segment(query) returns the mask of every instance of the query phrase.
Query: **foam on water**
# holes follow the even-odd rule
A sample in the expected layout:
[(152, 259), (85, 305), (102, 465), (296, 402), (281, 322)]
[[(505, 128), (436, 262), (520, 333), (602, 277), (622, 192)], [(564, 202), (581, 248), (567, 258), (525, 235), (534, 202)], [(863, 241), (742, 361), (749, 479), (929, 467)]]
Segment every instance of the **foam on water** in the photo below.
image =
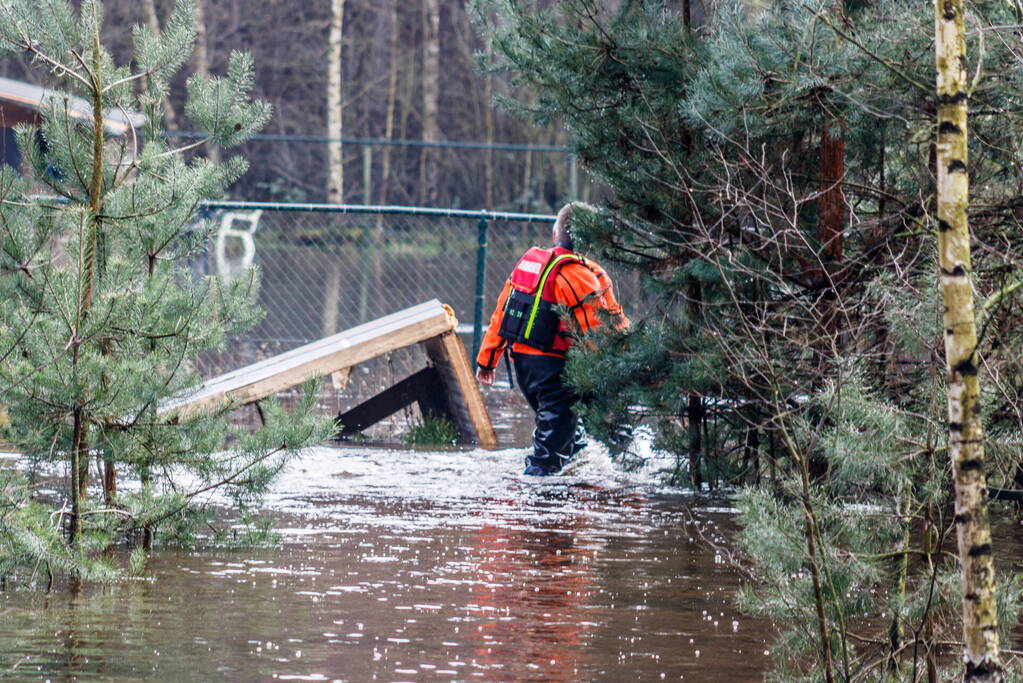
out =
[(374, 448), (311, 448), (290, 462), (276, 479), (266, 499), (267, 508), (299, 514), (317, 514), (316, 508), (334, 501), (373, 499), (379, 501), (428, 502), (434, 505), (456, 504), (469, 505), (501, 496), (526, 499), (545, 490), (572, 487), (609, 491), (664, 490), (660, 484), (661, 472), (670, 462), (652, 453), (645, 467), (637, 471), (625, 471), (612, 460), (605, 449), (593, 444), (581, 452), (565, 476), (527, 477), (521, 474), (528, 449), (432, 451), (387, 450)]

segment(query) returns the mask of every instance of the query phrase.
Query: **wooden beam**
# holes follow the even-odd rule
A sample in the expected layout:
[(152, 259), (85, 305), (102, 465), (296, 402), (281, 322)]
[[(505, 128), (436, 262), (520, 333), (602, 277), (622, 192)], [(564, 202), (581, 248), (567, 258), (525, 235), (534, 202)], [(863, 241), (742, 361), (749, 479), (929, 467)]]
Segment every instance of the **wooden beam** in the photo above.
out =
[(370, 322), (209, 380), (190, 395), (166, 401), (158, 408), (161, 414), (176, 412), (182, 419), (197, 411), (213, 409), (228, 403), (246, 404), (298, 385), (310, 379), (326, 376), (398, 349), (453, 332), (458, 322), (450, 308), (435, 299)]
[(331, 373), (330, 377), (332, 389), (336, 392), (341, 392), (346, 388), (350, 380), (352, 369), (352, 367), (348, 367), (339, 371)]
[(468, 438), (484, 449), (496, 449), (498, 445), (496, 434), (493, 427), (464, 345), (453, 330), (423, 342), (424, 349), (431, 360), (437, 367), (448, 394), (452, 412), (463, 439)]
[(361, 431), (383, 420), (413, 403), (418, 402), (423, 415), (453, 418), (444, 392), (437, 390), (442, 384), (436, 367), (426, 367), (368, 400), (338, 416), (338, 421), (341, 425), (340, 438), (345, 438)]
[(1023, 503), (1023, 490), (1000, 489), (992, 487), (988, 487), (988, 497), (992, 500), (1006, 500), (1019, 503)]

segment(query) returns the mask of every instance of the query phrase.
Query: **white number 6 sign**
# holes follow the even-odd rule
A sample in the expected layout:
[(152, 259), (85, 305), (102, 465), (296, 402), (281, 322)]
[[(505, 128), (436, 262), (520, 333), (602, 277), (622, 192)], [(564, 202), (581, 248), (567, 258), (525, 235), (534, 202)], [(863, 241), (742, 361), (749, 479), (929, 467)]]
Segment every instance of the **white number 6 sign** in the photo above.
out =
[[(262, 211), (258, 210), (247, 213), (227, 212), (222, 215), (216, 241), (216, 263), (218, 275), (226, 281), (230, 281), (240, 272), (250, 267), (253, 263), (256, 250), (254, 238)], [(231, 261), (227, 253), (227, 241), (229, 237), (240, 239), (242, 244), (243, 251), (240, 259)], [(237, 223), (248, 223), (248, 229), (240, 229), (233, 227)]]

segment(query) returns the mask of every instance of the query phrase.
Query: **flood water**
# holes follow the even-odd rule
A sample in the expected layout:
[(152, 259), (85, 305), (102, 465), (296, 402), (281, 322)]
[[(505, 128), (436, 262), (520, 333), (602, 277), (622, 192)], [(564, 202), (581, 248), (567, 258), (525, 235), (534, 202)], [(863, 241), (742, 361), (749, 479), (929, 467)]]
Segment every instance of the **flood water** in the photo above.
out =
[(720, 539), (730, 531), (730, 514), (713, 508), (691, 509), (692, 500), (655, 488), (650, 473), (624, 474), (597, 452), (565, 478), (530, 479), (519, 476), (524, 450), (428, 452), (322, 448), (311, 450), (288, 469), (268, 502), (285, 542), (271, 549), (157, 553), (150, 564), (151, 579), (90, 587), (79, 594), (0, 592), (0, 680), (348, 680), (352, 681), (509, 680), (631, 680), (744, 681), (760, 679), (768, 664), (769, 627), (739, 616), (731, 601), (740, 579), (701, 537)]

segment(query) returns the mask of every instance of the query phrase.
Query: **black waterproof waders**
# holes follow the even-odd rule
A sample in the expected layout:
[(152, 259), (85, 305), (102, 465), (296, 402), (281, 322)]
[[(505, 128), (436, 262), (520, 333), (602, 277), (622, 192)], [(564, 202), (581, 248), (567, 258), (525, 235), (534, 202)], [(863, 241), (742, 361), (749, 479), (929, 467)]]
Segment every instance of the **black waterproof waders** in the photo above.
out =
[(581, 431), (578, 427), (578, 419), (571, 407), (579, 398), (562, 377), (566, 362), (564, 358), (532, 354), (512, 353), (516, 379), (528, 403), (536, 413), (534, 430), (532, 439), (533, 451), (526, 459), (526, 474), (545, 475), (559, 472), (585, 444), (581, 441)]

